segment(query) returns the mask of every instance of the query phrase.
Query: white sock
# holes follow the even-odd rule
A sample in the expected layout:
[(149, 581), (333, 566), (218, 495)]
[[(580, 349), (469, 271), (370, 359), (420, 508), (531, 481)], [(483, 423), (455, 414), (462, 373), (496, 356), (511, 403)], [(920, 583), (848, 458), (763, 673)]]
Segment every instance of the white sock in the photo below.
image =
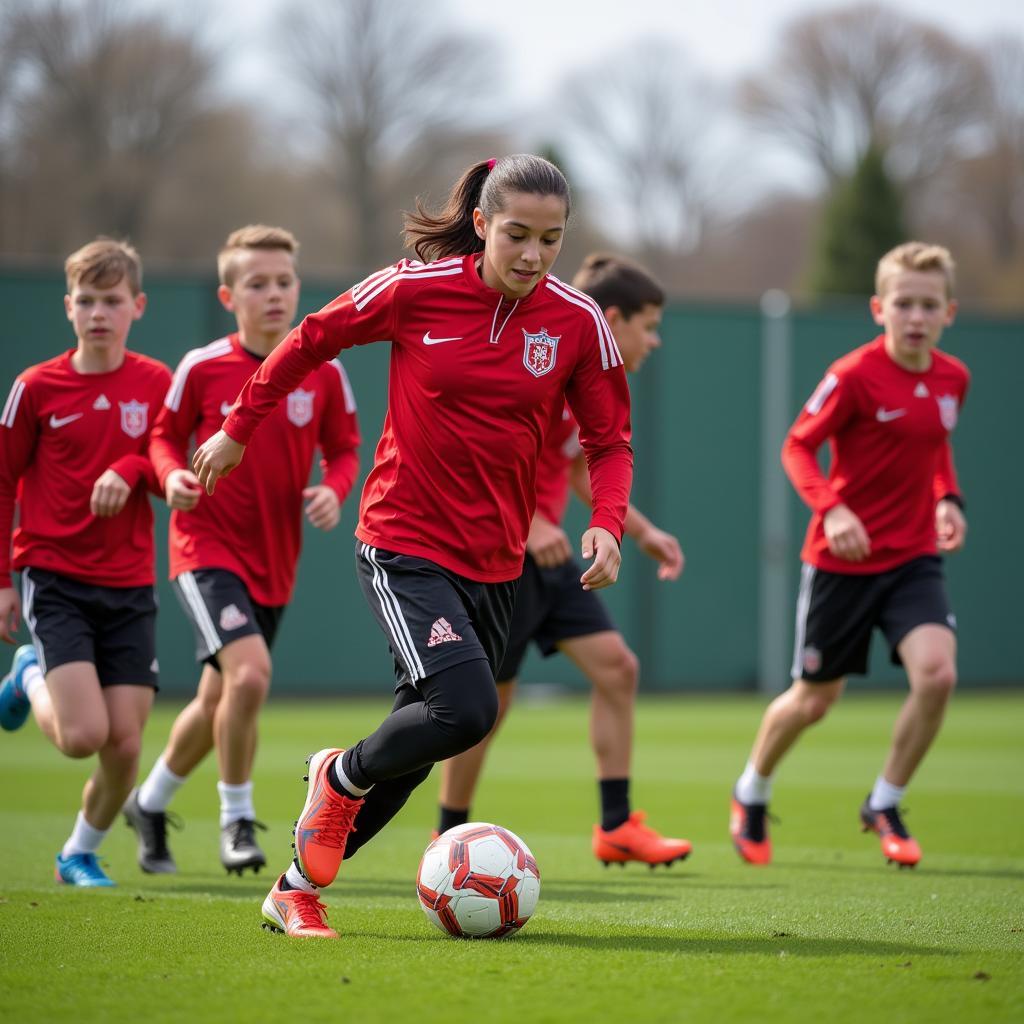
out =
[(253, 802), (253, 784), (251, 780), (241, 784), (228, 784), (218, 780), (217, 787), (220, 798), (220, 828), (240, 819), (256, 820)]
[(345, 791), (358, 798), (364, 797), (369, 792), (369, 788), (364, 789), (358, 787), (348, 778), (343, 769), (342, 764), (342, 758), (339, 754), (335, 760), (332, 769), (337, 780)]
[(146, 812), (160, 812), (165, 811), (173, 797), (186, 780), (186, 777), (179, 776), (170, 770), (162, 754), (156, 762), (139, 790), (138, 797), (139, 806)]
[(899, 806), (907, 788), (890, 784), (881, 774), (876, 780), (869, 801), (870, 809), (877, 811)]
[(772, 777), (760, 775), (756, 770), (752, 762), (748, 762), (736, 785), (735, 791), (737, 800), (745, 804), (767, 804), (770, 800), (772, 785)]
[(25, 668), (22, 674), (22, 686), (25, 694), (31, 703), (33, 695), (39, 687), (45, 685), (45, 679), (37, 663), (33, 664)]
[(308, 892), (316, 893), (319, 890), (309, 882), (302, 874), (294, 862), (289, 867), (285, 874), (285, 879), (291, 888)]
[(66, 858), (75, 854), (95, 853), (109, 830), (96, 829), (85, 820), (84, 813), (80, 811), (77, 816), (74, 828), (70, 836), (62, 848), (62, 856)]

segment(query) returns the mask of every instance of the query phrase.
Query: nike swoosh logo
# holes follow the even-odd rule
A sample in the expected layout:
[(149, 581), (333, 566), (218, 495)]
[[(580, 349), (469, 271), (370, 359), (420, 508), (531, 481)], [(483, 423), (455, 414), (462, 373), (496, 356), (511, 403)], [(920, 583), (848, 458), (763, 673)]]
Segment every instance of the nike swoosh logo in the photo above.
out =
[(427, 331), (422, 338), (423, 344), (428, 345), (434, 345), (457, 340), (462, 340), (462, 336), (455, 337), (431, 338), (429, 330)]
[(81, 413), (76, 413), (65, 417), (59, 418), (51, 414), (49, 425), (51, 429), (58, 429), (80, 418), (85, 414)]
[(877, 421), (882, 423), (891, 421), (906, 415), (906, 409), (901, 409), (887, 410), (883, 407), (879, 407), (876, 412), (876, 417)]

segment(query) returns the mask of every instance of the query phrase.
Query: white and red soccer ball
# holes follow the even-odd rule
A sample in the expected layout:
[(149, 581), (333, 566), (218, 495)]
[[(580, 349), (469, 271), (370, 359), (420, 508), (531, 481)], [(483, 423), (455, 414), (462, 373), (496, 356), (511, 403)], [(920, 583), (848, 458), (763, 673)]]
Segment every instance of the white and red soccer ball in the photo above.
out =
[(499, 826), (474, 822), (450, 829), (428, 846), (421, 861), (417, 878), (417, 894), (425, 915), (439, 928), (457, 937), (499, 937), (522, 928), (535, 910), (540, 892), (540, 874), (536, 861), (526, 844), (515, 834)]

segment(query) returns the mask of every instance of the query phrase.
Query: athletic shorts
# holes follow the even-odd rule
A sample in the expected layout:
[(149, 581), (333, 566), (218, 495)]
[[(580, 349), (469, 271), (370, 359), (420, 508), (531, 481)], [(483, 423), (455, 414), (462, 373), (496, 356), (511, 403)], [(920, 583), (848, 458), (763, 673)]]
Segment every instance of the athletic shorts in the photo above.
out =
[(956, 631), (956, 622), (946, 590), (942, 562), (938, 556), (922, 556), (886, 572), (862, 575), (832, 573), (804, 563), (797, 606), (795, 644), (792, 677), (813, 682), (828, 682), (850, 674), (866, 674), (872, 631), (877, 625), (889, 644), (892, 664), (901, 664), (897, 646), (909, 632), (920, 625), (939, 624)]
[(173, 588), (195, 632), (195, 659), (219, 670), (218, 651), (231, 642), (250, 635), (262, 635), (268, 648), (272, 646), (286, 606), (267, 606), (254, 601), (242, 579), (228, 570), (212, 568), (183, 572), (172, 581)]
[(358, 541), (356, 548), (357, 577), (370, 609), (387, 638), (395, 662), (396, 690), (458, 664), (486, 658), (493, 674), (501, 662), (507, 642), (518, 580), (488, 584), (470, 580), (426, 559), (389, 552)]
[(579, 580), (584, 570), (572, 558), (554, 568), (540, 568), (531, 556), (527, 555), (519, 585), (506, 652), (498, 671), (497, 680), (503, 682), (516, 678), (530, 642), (534, 641), (543, 657), (556, 653), (560, 641), (616, 630), (607, 608), (596, 592), (583, 590)]
[(70, 662), (89, 662), (95, 666), (101, 686), (142, 685), (157, 689), (156, 622), (157, 601), (153, 586), (117, 588), (92, 584), (45, 570), (29, 567), (21, 572), (23, 616), (30, 630), (43, 675)]

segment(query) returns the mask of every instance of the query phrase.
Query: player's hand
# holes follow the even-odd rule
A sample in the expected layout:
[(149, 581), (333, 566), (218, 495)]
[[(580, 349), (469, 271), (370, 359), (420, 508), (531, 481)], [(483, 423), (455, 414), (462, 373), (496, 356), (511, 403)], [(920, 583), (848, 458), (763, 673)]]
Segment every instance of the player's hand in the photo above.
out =
[(9, 644), (14, 644), (18, 642), (14, 636), (20, 626), (20, 601), (16, 590), (12, 587), (0, 588), (0, 639)]
[(580, 581), (584, 590), (595, 590), (609, 586), (616, 582), (621, 561), (621, 556), (618, 543), (610, 532), (600, 527), (591, 527), (583, 533), (581, 549), (583, 559), (587, 561), (593, 559), (592, 564), (581, 577)]
[(830, 509), (825, 515), (823, 521), (824, 532), (830, 551), (835, 557), (849, 561), (858, 562), (864, 561), (870, 554), (871, 549), (870, 538), (861, 520), (849, 507), (841, 504)]
[(232, 439), (225, 431), (219, 430), (204, 442), (197, 450), (193, 457), (192, 465), (199, 483), (209, 495), (213, 494), (218, 480), (227, 475), (240, 464), (245, 452), (245, 446)]
[(659, 580), (677, 580), (684, 569), (685, 559), (678, 538), (652, 525), (635, 539), (641, 551), (659, 563), (657, 574)]
[(190, 469), (177, 469), (170, 472), (165, 481), (165, 499), (168, 506), (172, 509), (184, 511), (189, 511), (195, 508), (199, 501), (202, 491), (198, 478)]
[(572, 552), (571, 542), (564, 530), (542, 516), (535, 514), (532, 519), (526, 545), (527, 551), (540, 568), (555, 568), (571, 558)]
[(122, 511), (131, 493), (131, 488), (125, 480), (114, 470), (108, 468), (96, 479), (90, 499), (90, 510), (95, 517), (113, 517)]
[(937, 546), (939, 551), (950, 553), (961, 550), (966, 540), (967, 526), (965, 517), (961, 509), (953, 502), (944, 499), (939, 501), (936, 507), (936, 522)]
[(316, 528), (326, 531), (334, 529), (340, 521), (340, 502), (336, 493), (330, 486), (321, 484), (307, 487), (303, 490), (302, 495), (307, 501), (305, 512), (308, 521)]

